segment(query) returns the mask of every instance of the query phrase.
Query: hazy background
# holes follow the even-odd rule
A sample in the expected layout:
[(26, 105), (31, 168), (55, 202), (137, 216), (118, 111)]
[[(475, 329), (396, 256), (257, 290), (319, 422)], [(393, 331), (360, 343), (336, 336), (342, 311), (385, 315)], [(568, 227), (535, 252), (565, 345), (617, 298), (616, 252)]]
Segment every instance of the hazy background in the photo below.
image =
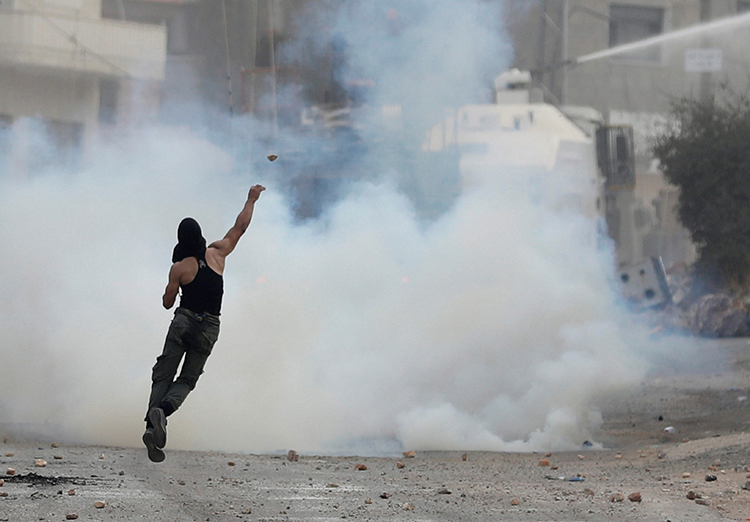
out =
[[(150, 385), (150, 370), (161, 349), (172, 313), (160, 307), (178, 222), (187, 215), (198, 219), (209, 242), (220, 238), (231, 226), (252, 183), (267, 184), (249, 230), (227, 262), (221, 335), (196, 389), (169, 422), (169, 448), (262, 452), (293, 448), (299, 451), (379, 453), (411, 449), (553, 450), (579, 448), (584, 440), (596, 440), (597, 398), (607, 391), (637, 383), (649, 368), (649, 339), (621, 311), (612, 278), (612, 245), (596, 246), (594, 219), (544, 205), (503, 178), (502, 172), (464, 192), (451, 211), (430, 224), (418, 220), (408, 199), (395, 189), (402, 167), (397, 158), (367, 163), (366, 179), (318, 219), (297, 223), (277, 182), (284, 177), (284, 156), (261, 172), (247, 171), (236, 159), (238, 138), (218, 135), (211, 128), (138, 127), (114, 144), (103, 144), (75, 171), (53, 168), (21, 180), (8, 168), (0, 174), (0, 295), (0, 350), (0, 422), (41, 436), (83, 443), (139, 446)], [(354, 2), (338, 11), (335, 30), (347, 39), (350, 72), (377, 80), (371, 103), (404, 105), (405, 128), (418, 135), (441, 118), (444, 108), (488, 100), (488, 81), (510, 63), (513, 51), (502, 36), (500, 12), (488, 5), (461, 0), (404, 3), (399, 9), (398, 28), (371, 22), (384, 2)], [(283, 52), (315, 52), (315, 46), (291, 44)], [(552, 179), (541, 189), (553, 194), (566, 183)], [(264, 157), (274, 145), (255, 143), (252, 152)], [(286, 135), (286, 144), (303, 138)]]

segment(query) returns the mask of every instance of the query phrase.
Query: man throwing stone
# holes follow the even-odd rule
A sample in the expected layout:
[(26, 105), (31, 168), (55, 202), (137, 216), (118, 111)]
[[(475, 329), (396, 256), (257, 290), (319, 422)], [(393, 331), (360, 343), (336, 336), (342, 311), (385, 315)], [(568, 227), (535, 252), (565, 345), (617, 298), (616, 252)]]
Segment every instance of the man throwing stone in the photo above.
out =
[[(226, 258), (234, 249), (251, 222), (254, 206), (265, 187), (256, 184), (250, 189), (247, 200), (235, 223), (223, 238), (207, 246), (199, 224), (192, 218), (183, 219), (178, 228), (178, 243), (174, 249), (167, 287), (163, 296), (163, 306), (169, 310), (175, 303), (179, 290), (182, 290), (180, 302), (168, 331), (162, 354), (158, 357), (152, 372), (152, 385), (146, 421), (146, 430), (142, 438), (152, 462), (161, 462), (166, 458), (163, 449), (167, 443), (166, 418), (177, 410), (195, 386), (219, 333), (219, 318), (223, 293), (223, 274)], [(183, 358), (182, 368), (178, 377), (173, 379)]]

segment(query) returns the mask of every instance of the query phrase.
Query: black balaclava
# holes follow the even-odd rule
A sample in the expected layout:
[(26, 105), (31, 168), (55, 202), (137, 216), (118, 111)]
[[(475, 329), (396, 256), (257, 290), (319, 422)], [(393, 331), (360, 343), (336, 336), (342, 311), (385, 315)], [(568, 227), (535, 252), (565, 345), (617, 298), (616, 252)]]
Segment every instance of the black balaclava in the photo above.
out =
[(188, 257), (195, 257), (201, 259), (204, 257), (206, 249), (206, 240), (203, 238), (200, 226), (196, 220), (192, 218), (184, 218), (181, 222), (178, 228), (178, 242), (173, 251), (172, 262), (174, 263), (182, 260)]

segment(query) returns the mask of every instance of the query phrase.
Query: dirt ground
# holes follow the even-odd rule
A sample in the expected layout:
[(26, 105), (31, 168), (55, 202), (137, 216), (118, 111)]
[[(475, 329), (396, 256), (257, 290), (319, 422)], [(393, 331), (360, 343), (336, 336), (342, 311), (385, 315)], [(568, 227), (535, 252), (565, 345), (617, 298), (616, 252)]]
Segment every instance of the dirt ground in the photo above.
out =
[[(67, 446), (7, 437), (0, 447), (0, 521), (70, 520), (95, 521), (137, 520), (164, 521), (328, 521), (343, 519), (425, 521), (667, 521), (676, 522), (750, 520), (750, 469), (750, 379), (750, 339), (701, 342), (700, 354), (716, 364), (697, 364), (692, 372), (672, 373), (666, 363), (662, 371), (651, 373), (636, 391), (600, 399), (604, 423), (597, 439), (608, 449), (549, 454), (469, 452), (419, 452), (413, 456), (376, 457), (299, 455), (297, 461), (284, 455), (258, 455), (171, 451), (163, 464), (150, 463), (143, 448)], [(36, 459), (44, 459), (46, 466), (36, 467)]]

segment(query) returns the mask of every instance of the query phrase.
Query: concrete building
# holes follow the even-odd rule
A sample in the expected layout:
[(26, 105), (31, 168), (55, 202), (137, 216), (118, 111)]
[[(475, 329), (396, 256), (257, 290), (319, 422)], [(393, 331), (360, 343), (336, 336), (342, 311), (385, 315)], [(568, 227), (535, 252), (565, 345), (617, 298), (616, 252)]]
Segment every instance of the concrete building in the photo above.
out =
[(228, 114), (252, 113), (260, 119), (298, 125), (303, 104), (290, 105), (289, 92), (293, 84), (311, 83), (309, 75), (284, 62), (279, 49), (294, 35), (295, 27), (291, 22), (309, 2), (305, 0), (102, 0), (102, 15), (108, 19), (132, 22), (166, 28), (167, 34), (165, 71), (161, 91), (160, 122), (181, 125), (204, 125), (215, 129), (227, 124)]
[[(148, 112), (158, 105), (158, 87), (164, 77), (167, 35), (165, 27), (103, 19), (101, 0), (1, 0), (0, 5), (0, 123), (4, 128), (0, 145), (0, 158), (17, 175), (25, 175), (46, 163), (74, 163), (89, 142), (99, 136), (100, 132), (135, 115), (134, 106), (139, 106), (138, 113)], [(49, 147), (39, 145), (40, 130), (53, 146), (51, 154)]]

